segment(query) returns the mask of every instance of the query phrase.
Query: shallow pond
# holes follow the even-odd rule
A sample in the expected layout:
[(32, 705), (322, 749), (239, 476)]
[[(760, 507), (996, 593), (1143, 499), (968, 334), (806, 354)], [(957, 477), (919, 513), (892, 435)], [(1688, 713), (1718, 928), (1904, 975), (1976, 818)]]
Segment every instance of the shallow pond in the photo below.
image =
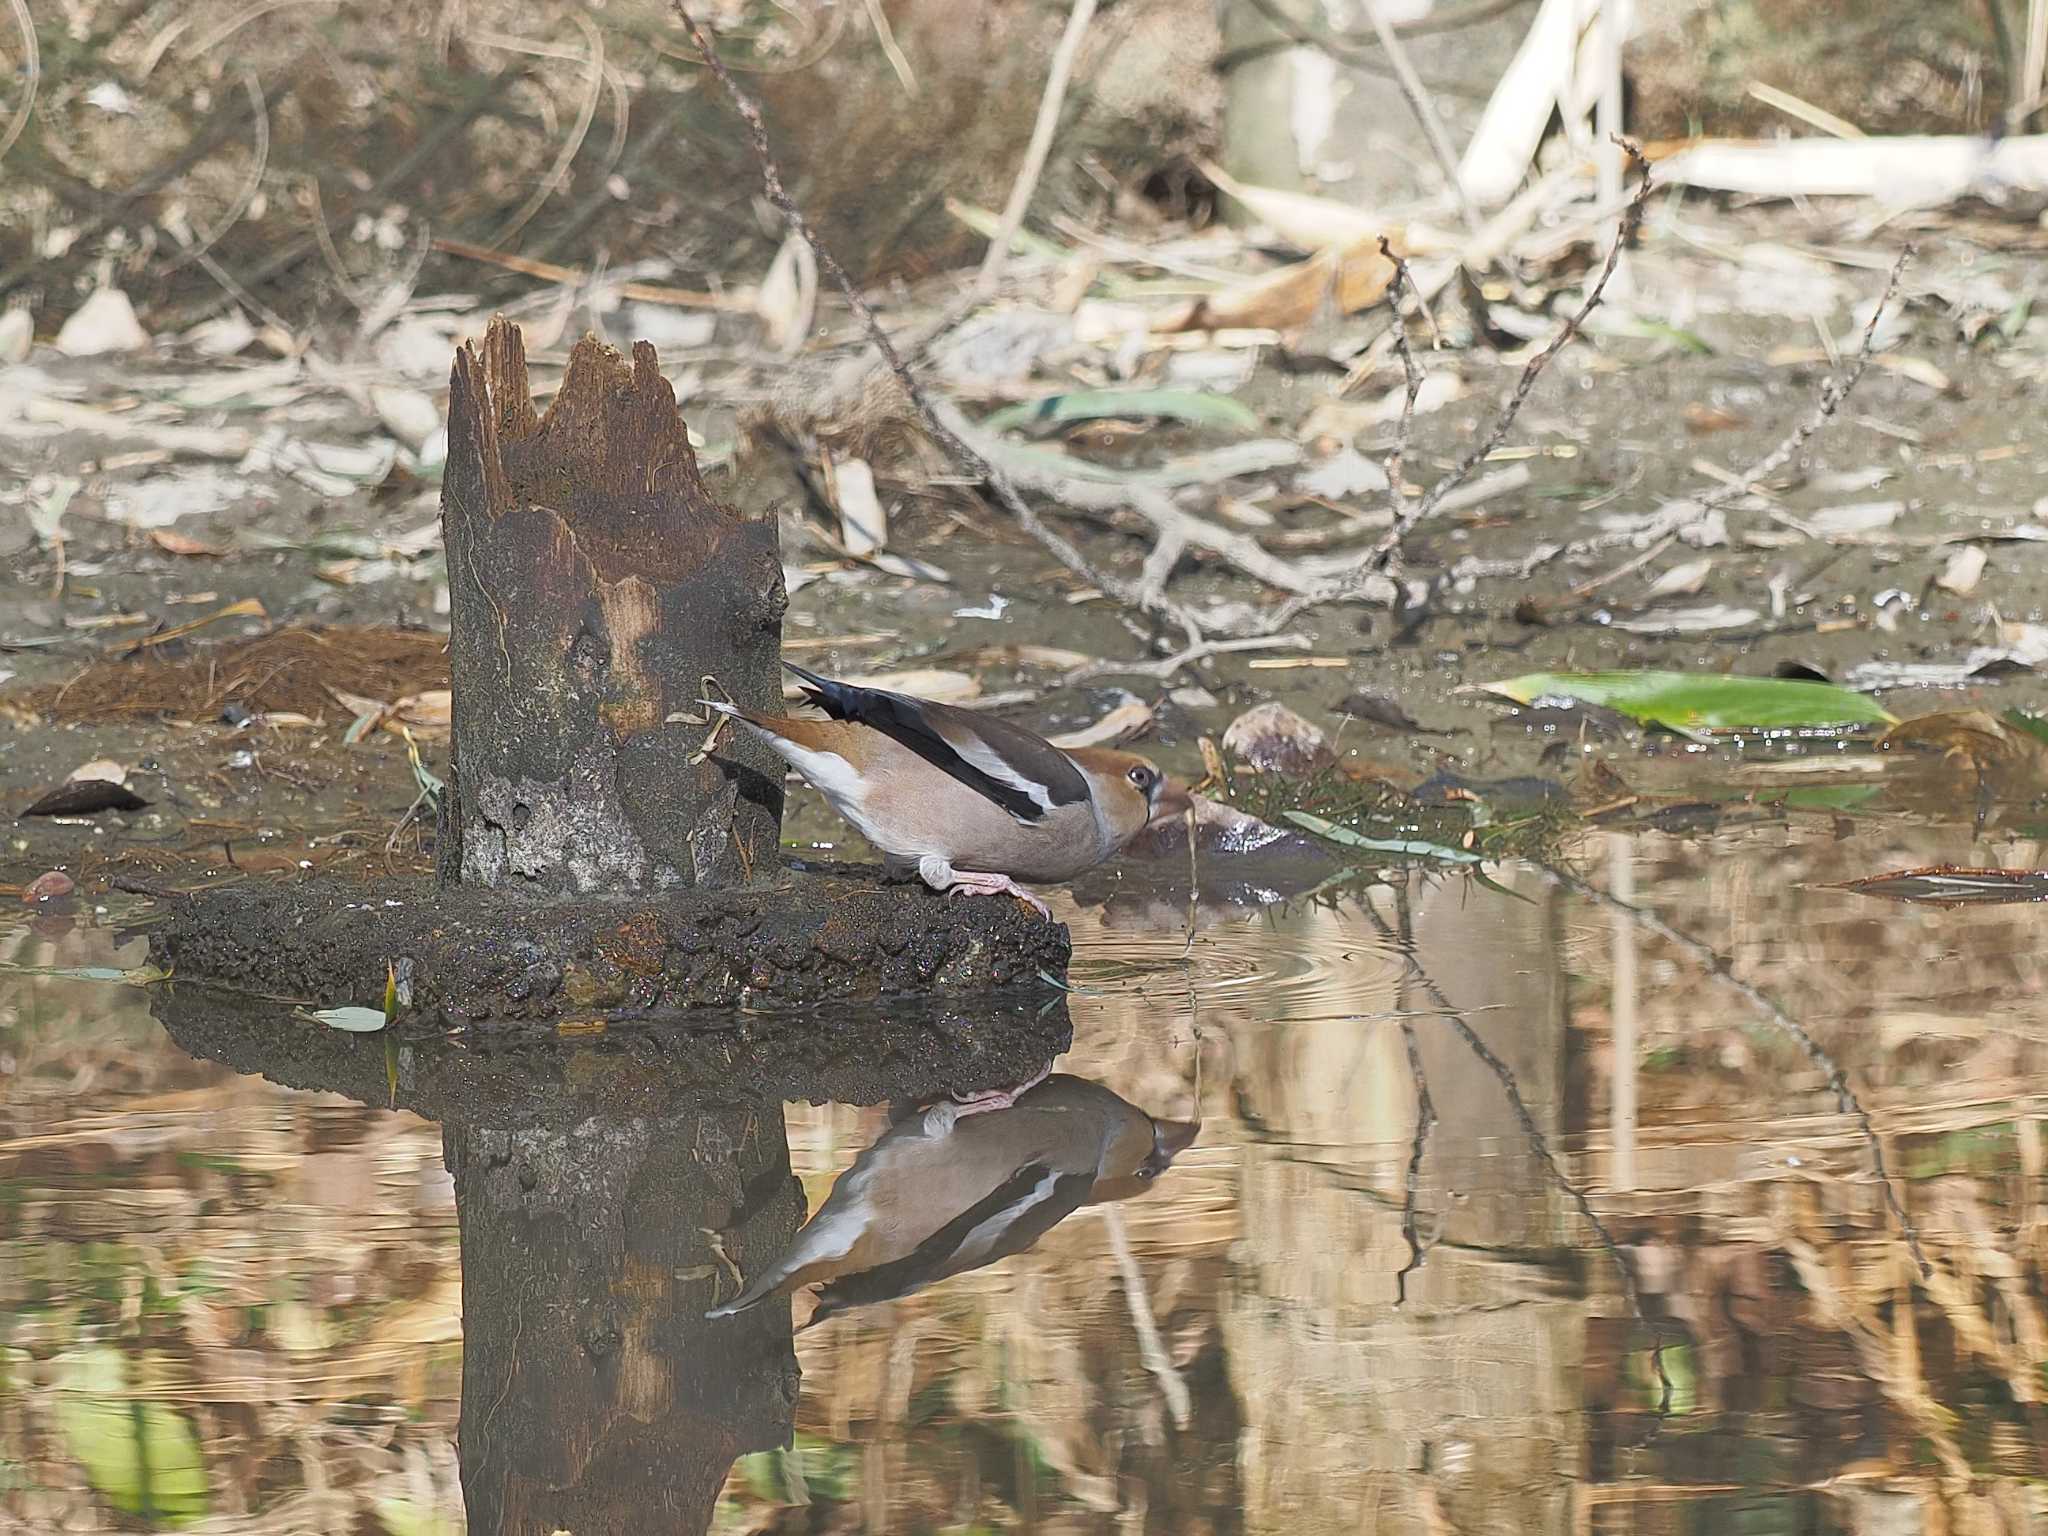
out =
[[(777, 1258), (799, 1216), (789, 1172), (812, 1209), (891, 1122), (886, 1106), (727, 1103), (689, 1071), (760, 1020), (552, 1035), (513, 1052), (479, 1039), (394, 1040), (239, 1010), (175, 982), (136, 986), (77, 972), (142, 965), (137, 909), (12, 916), (0, 930), (0, 1343), (0, 1531), (453, 1532), (488, 1507), (506, 1529), (790, 1531), (2020, 1531), (2048, 1518), (2042, 1118), (2048, 1111), (2048, 984), (2033, 905), (1917, 906), (1831, 887), (1875, 871), (1941, 864), (2036, 866), (2038, 847), (1914, 821), (1825, 819), (1704, 836), (1592, 834), (1546, 868), (1499, 865), (1492, 886), (1430, 872), (1260, 906), (1215, 904), (1129, 875), (1060, 900), (1076, 944), (1070, 991), (930, 1017), (946, 1048), (1012, 1018), (1073, 1035), (1055, 1070), (1200, 1134), (1155, 1177), (1078, 1198), (1024, 1251), (837, 1314), (793, 1338), (785, 1301), (708, 1324), (701, 1315)], [(903, 1209), (943, 1208), (958, 1183), (945, 1168), (890, 1195)], [(760, 1450), (793, 1400), (794, 1449)]]

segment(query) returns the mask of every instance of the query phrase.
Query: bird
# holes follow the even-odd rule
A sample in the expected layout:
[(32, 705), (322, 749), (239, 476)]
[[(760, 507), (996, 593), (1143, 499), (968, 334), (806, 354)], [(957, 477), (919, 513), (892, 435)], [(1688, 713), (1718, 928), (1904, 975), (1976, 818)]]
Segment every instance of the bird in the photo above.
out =
[(909, 1111), (858, 1157), (783, 1255), (744, 1286), (736, 1298), (705, 1313), (710, 1320), (733, 1316), (775, 1295), (822, 1283), (807, 1329), (843, 1310), (909, 1295), (941, 1280), (1032, 1247), (1051, 1227), (1084, 1205), (1105, 1203), (1143, 1192), (1197, 1138), (1201, 1122), (1156, 1119), (1093, 1080), (1058, 1073), (1047, 1077), (1003, 1110), (973, 1115), (948, 1101)]
[(723, 701), (700, 701), (753, 734), (799, 771), (880, 852), (892, 873), (914, 872), (934, 890), (971, 894), (1013, 894), (1049, 919), (1046, 902), (1018, 882), (1062, 882), (1111, 857), (1156, 818), (1184, 813), (1191, 805), (1188, 792), (1143, 756), (1102, 748), (1061, 749), (1030, 731), (990, 714), (828, 679), (785, 661), (825, 720), (758, 714)]

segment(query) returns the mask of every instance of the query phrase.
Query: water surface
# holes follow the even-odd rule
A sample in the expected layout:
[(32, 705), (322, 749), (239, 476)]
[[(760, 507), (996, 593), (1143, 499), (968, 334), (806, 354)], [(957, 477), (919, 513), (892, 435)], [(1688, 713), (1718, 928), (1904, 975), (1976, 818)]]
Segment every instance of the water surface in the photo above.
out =
[[(1202, 1120), (1200, 1139), (1141, 1195), (1074, 1211), (1027, 1251), (797, 1333), (808, 1299), (706, 1326), (700, 1314), (778, 1252), (807, 1207), (889, 1126), (887, 1106), (721, 1103), (679, 1067), (702, 1045), (684, 1034), (554, 1040), (543, 1094), (477, 1042), (293, 1041), (238, 1026), (189, 990), (17, 971), (0, 974), (0, 1345), (0, 1531), (453, 1532), (484, 1506), (509, 1529), (573, 1487), (578, 1529), (755, 1531), (2022, 1531), (2048, 1515), (2040, 1397), (2048, 1389), (2041, 1176), (2048, 1026), (2036, 906), (1913, 906), (1826, 887), (1889, 867), (2039, 863), (2038, 847), (1912, 823), (1811, 818), (1706, 838), (1597, 836), (1567, 851), (1565, 884), (1533, 866), (1501, 869), (1498, 889), (1434, 874), (1269, 905), (1200, 904), (1190, 939), (1185, 892), (1107, 883), (1062, 904), (1076, 944), (1059, 1068), (1160, 1117)], [(19, 968), (137, 967), (145, 946), (90, 910), (5, 919), (0, 958)], [(754, 1449), (779, 1422), (794, 1424), (792, 1451)], [(1569, 881), (1654, 913), (1649, 926)]]

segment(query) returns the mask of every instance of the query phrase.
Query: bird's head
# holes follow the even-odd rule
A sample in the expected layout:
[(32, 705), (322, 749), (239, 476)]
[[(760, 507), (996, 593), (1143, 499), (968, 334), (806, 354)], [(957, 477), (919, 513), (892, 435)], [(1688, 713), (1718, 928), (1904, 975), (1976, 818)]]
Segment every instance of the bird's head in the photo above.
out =
[(1090, 1204), (1102, 1204), (1131, 1197), (1147, 1190), (1196, 1139), (1201, 1128), (1201, 1121), (1178, 1121), (1139, 1116), (1138, 1123), (1119, 1134), (1089, 1195)]
[(1152, 821), (1185, 814), (1192, 806), (1188, 790), (1145, 757), (1117, 750), (1090, 748), (1073, 750), (1069, 754), (1088, 778), (1103, 820), (1120, 848)]

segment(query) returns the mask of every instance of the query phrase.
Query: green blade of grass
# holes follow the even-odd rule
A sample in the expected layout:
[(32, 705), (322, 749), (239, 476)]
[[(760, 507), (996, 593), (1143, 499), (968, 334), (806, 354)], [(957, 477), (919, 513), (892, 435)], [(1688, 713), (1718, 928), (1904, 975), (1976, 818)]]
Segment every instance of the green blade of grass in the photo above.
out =
[(1896, 718), (1869, 696), (1827, 683), (1718, 674), (1698, 675), (1664, 671), (1621, 671), (1589, 673), (1536, 673), (1478, 686), (1525, 706), (1542, 697), (1562, 696), (1582, 703), (1609, 708), (1647, 724), (1660, 725), (1683, 733), (1761, 728), (1818, 727), (1896, 723)]
[(1415, 839), (1381, 838), (1368, 837), (1304, 811), (1289, 810), (1283, 813), (1286, 819), (1314, 834), (1346, 847), (1404, 857), (1426, 859), (1466, 865), (1477, 865), (1485, 862), (1484, 856), (1470, 851)]
[(1256, 430), (1259, 418), (1248, 407), (1228, 396), (1181, 389), (1074, 390), (1007, 406), (988, 417), (981, 425), (993, 431), (1060, 425), (1072, 422), (1121, 417), (1169, 419), (1192, 425), (1247, 431)]

